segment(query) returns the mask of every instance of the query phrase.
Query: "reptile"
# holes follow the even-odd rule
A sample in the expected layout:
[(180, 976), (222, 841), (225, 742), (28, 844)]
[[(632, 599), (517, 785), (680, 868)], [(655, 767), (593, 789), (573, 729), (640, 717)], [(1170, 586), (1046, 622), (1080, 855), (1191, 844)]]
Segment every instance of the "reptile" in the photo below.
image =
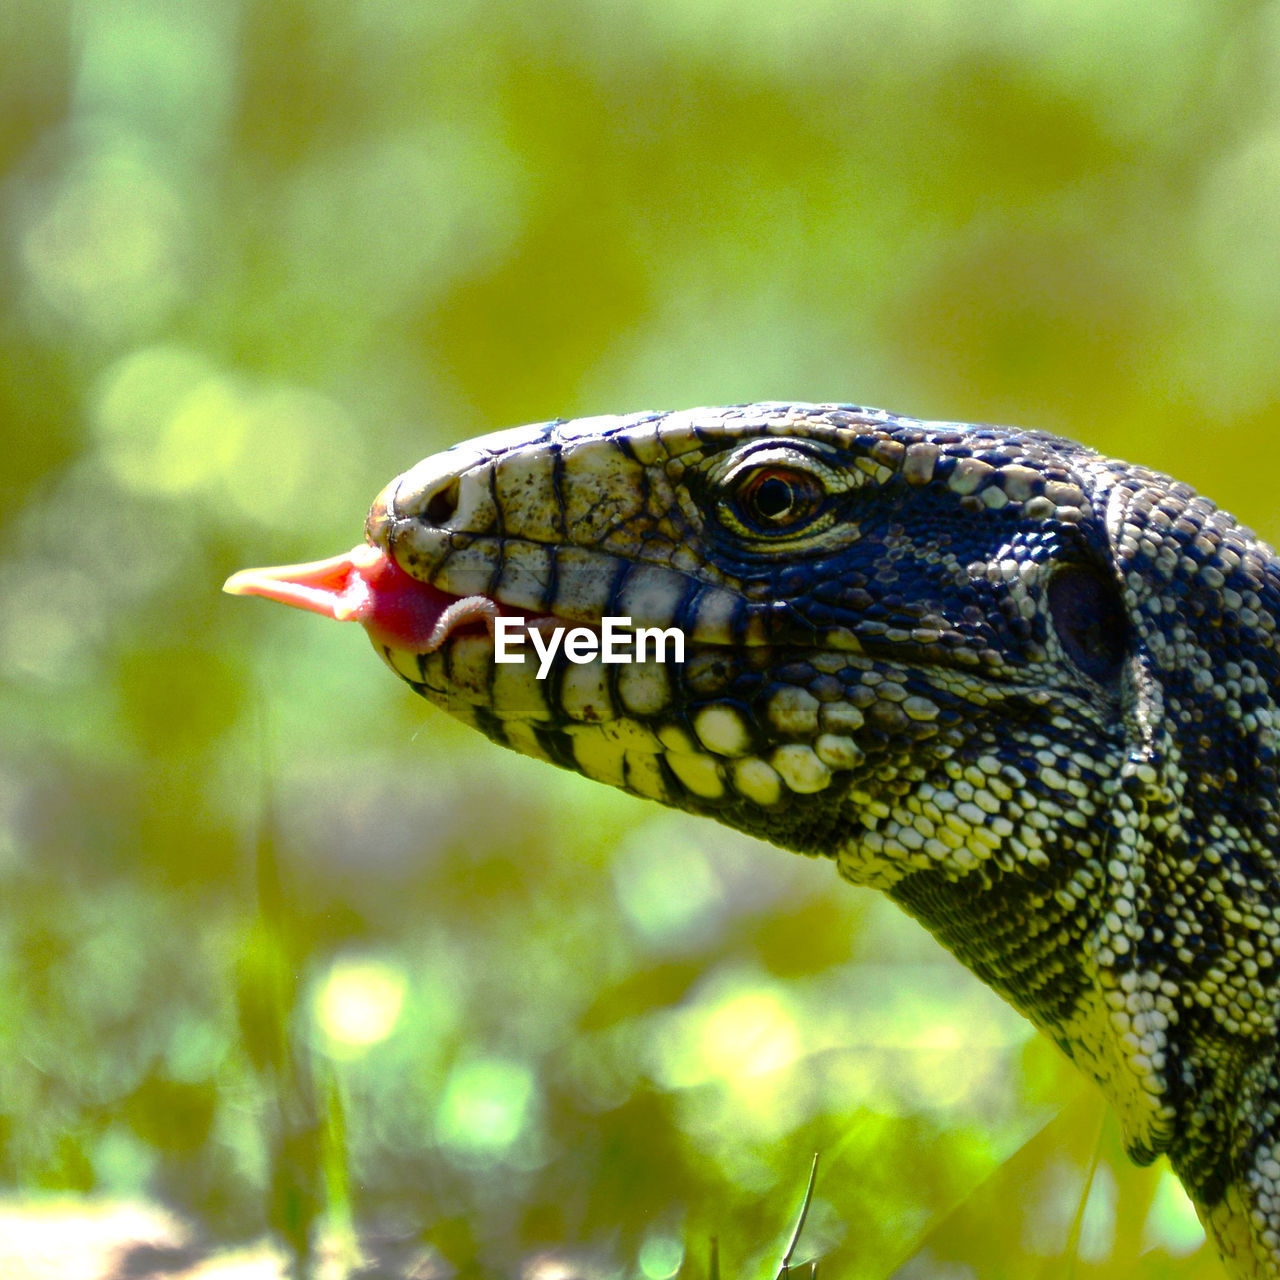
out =
[[(1280, 907), (1277, 765), (1280, 565), (1271, 547), (1186, 484), (1042, 431), (915, 419), (852, 405), (762, 404), (545, 422), (476, 438), (426, 459), (392, 482), (372, 504), (363, 545), (329, 561), (236, 573), (226, 586), (362, 623), (385, 661), (421, 696), (503, 745), (634, 793), (720, 821), (794, 851), (831, 858), (845, 879), (881, 889), (1063, 1049), (1109, 1098), (1135, 1162), (1169, 1156), (1232, 1277), (1280, 1277), (1280, 1079), (1277, 1061)], [(608, 617), (683, 634), (683, 661), (573, 661), (561, 649), (541, 680), (536, 662), (494, 662), (496, 626), (600, 628)]]

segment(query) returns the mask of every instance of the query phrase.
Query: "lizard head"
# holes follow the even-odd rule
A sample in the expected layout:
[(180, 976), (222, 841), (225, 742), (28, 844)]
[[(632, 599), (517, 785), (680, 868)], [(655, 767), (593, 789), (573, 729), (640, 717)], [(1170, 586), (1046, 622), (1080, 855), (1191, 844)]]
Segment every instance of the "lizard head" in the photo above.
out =
[[(238, 576), (238, 587), (364, 622), (385, 660), (423, 696), (502, 743), (652, 799), (708, 815), (802, 852), (835, 854), (848, 877), (889, 888), (916, 869), (966, 874), (987, 861), (1037, 877), (1045, 870), (1051, 828), (1089, 829), (1097, 760), (1122, 757), (1121, 690), (1129, 654), (1128, 629), (1102, 526), (1072, 466), (1082, 450), (1047, 435), (924, 423), (842, 406), (770, 405), (542, 424), (477, 439), (426, 460), (391, 483), (372, 506), (364, 549), (308, 569)], [(665, 660), (575, 661), (563, 645), (543, 660), (525, 638), (519, 662), (495, 662), (495, 633), (507, 618), (546, 634), (558, 626), (599, 629), (606, 617), (665, 634)], [(1036, 752), (1073, 787), (1056, 796), (1038, 795)], [(683, 641), (683, 661), (673, 661), (675, 631)]]

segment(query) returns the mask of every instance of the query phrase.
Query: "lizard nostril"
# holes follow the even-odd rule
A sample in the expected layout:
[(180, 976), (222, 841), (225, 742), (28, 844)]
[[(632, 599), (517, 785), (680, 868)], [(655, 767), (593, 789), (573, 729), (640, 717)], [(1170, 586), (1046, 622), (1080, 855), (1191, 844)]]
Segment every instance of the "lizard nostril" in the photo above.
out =
[(457, 511), (460, 495), (460, 486), (458, 478), (453, 477), (427, 500), (423, 510), (423, 518), (432, 525), (440, 526), (446, 523)]

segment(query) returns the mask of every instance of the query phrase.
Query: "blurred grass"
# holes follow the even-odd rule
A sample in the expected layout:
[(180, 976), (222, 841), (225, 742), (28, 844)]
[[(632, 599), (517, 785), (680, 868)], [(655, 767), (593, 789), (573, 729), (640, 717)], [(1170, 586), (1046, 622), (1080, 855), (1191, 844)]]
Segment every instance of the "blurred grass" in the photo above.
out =
[[(415, 1242), (461, 1274), (701, 1275), (715, 1235), (727, 1277), (772, 1274), (810, 1151), (824, 1159), (803, 1245), (830, 1276), (1058, 1275), (1091, 1152), (1090, 1096), (1055, 1054), (887, 905), (810, 864), (501, 753), (420, 705), (379, 669), (362, 636), (218, 595), (230, 569), (328, 554), (355, 542), (371, 495), (416, 458), (484, 429), (553, 416), (770, 398), (849, 399), (927, 416), (1011, 421), (1059, 430), (1188, 478), (1275, 540), (1280, 306), (1280, 5), (1257, 2), (968, 6), (912, 0), (492, 4), (309, 0), (9, 0), (0, 50), (0, 594), (0, 1036), (0, 1177), (13, 1198), (67, 1193), (162, 1202), (225, 1244), (347, 1213), (363, 1231)], [(1169, 1175), (1128, 1167), (1108, 1127), (1075, 1262), (1076, 1276), (1215, 1275)], [(268, 838), (278, 861), (280, 896), (260, 912), (253, 851)], [(314, 1144), (290, 1178), (284, 1149), (310, 1131)]]

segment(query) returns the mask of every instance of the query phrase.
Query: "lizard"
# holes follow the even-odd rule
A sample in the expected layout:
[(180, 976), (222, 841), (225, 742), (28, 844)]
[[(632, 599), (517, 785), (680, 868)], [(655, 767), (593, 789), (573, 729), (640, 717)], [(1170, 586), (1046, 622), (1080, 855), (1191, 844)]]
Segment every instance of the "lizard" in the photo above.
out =
[[(1144, 1164), (1166, 1153), (1233, 1278), (1280, 1277), (1280, 1076), (1277, 1060), (1280, 906), (1277, 766), (1280, 564), (1268, 544), (1186, 484), (1042, 431), (917, 419), (847, 404), (770, 403), (551, 421), (482, 436), (425, 459), (392, 482), (372, 503), (361, 547), (317, 564), (241, 571), (226, 586), (363, 624), (384, 661), (421, 696), (504, 746), (806, 854), (831, 858), (845, 879), (884, 891), (1072, 1058), (1114, 1106), (1129, 1156)], [(683, 661), (554, 660), (540, 680), (534, 663), (496, 662), (495, 633), (501, 625), (599, 627), (611, 616), (684, 636)]]

